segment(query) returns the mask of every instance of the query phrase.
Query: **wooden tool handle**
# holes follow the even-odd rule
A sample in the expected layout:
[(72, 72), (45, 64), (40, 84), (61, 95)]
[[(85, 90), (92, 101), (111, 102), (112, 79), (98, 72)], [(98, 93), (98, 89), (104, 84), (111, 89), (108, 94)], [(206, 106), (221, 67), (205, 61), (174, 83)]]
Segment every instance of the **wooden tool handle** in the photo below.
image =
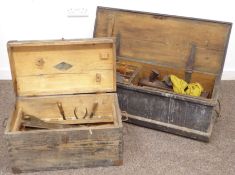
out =
[(90, 113), (90, 118), (92, 118), (96, 111), (98, 106), (98, 103), (97, 102), (93, 104), (91, 114)]
[(57, 105), (59, 109), (60, 113), (64, 115), (64, 112), (61, 102), (57, 102)]
[(62, 116), (64, 120), (66, 120), (65, 115), (62, 104), (61, 102), (57, 102), (57, 105), (59, 109), (60, 113)]

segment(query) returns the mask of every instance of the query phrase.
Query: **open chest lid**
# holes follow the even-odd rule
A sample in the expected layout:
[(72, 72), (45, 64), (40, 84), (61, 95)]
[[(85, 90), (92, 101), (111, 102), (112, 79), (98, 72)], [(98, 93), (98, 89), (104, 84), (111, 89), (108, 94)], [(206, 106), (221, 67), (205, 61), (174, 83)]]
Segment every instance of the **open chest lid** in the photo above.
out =
[(192, 47), (196, 47), (193, 71), (212, 74), (221, 76), (231, 29), (232, 23), (214, 21), (166, 15), (140, 12), (102, 7), (98, 7), (97, 12), (95, 29), (94, 30), (94, 37), (101, 37), (110, 36), (117, 37), (117, 57), (145, 63), (153, 64), (170, 67), (178, 69), (187, 69), (188, 59), (191, 53)]
[(8, 50), (14, 87), (17, 96), (33, 96), (50, 95), (67, 94), (88, 93), (111, 92), (116, 92), (116, 59), (115, 42), (113, 38), (100, 38), (98, 39), (70, 40), (33, 41), (12, 41), (8, 42)]

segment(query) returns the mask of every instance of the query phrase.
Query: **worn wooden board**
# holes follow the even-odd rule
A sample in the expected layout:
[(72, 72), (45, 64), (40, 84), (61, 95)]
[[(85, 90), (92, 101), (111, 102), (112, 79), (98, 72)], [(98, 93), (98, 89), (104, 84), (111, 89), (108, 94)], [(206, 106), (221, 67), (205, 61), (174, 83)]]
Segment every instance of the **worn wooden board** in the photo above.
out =
[(48, 132), (38, 131), (40, 132), (30, 132), (19, 134), (15, 134), (7, 135), (7, 139), (8, 147), (10, 158), (12, 162), (12, 169), (14, 173), (19, 173), (23, 172), (47, 170), (56, 170), (72, 168), (118, 165), (122, 165), (122, 136), (120, 128), (115, 128), (111, 129), (92, 129), (92, 134), (90, 134), (89, 130), (82, 129), (64, 130), (56, 130)]
[(9, 56), (15, 90), (18, 96), (36, 96), (45, 95), (66, 94), (83, 93), (106, 92), (115, 92), (116, 88), (115, 59), (115, 41), (111, 38), (105, 38), (101, 39), (80, 40), (36, 41), (13, 41), (8, 43)]
[(117, 128), (111, 129), (107, 133), (107, 129), (102, 129), (92, 130), (92, 135), (86, 130), (52, 131), (46, 134), (45, 132), (29, 133), (25, 133), (22, 135), (8, 135), (9, 153), (11, 155), (10, 157), (13, 163), (13, 172), (18, 173), (31, 171), (52, 170), (66, 169), (70, 168), (102, 166), (118, 165), (122, 164), (122, 138), (121, 130)]

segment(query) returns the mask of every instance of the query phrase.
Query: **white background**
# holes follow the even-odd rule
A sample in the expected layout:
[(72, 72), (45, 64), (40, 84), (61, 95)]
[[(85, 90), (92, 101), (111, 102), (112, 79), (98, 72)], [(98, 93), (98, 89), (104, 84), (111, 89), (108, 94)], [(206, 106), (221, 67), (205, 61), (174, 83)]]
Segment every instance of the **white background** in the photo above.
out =
[[(92, 37), (95, 19), (97, 5), (102, 6), (119, 8), (151, 12), (200, 18), (210, 19), (231, 22), (235, 23), (235, 6), (232, 0), (163, 0), (102, 0), (45, 0), (0, 0), (0, 79), (10, 79), (11, 77), (6, 46), (7, 40), (24, 40), (47, 39), (59, 39), (63, 38), (67, 39), (82, 38), (87, 38)], [(231, 35), (222, 79), (235, 79), (235, 41), (234, 37), (235, 29), (233, 29)], [(88, 8), (88, 17), (68, 17), (67, 10), (73, 8)]]

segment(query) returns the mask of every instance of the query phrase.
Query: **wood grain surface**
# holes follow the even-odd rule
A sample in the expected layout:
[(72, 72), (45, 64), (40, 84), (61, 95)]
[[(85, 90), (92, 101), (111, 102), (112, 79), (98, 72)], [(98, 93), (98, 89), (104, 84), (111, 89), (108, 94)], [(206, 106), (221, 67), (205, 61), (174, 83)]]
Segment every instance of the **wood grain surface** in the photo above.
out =
[(8, 45), (9, 56), (15, 89), (18, 96), (35, 96), (44, 95), (67, 94), (81, 93), (104, 92), (115, 92), (116, 88), (115, 59), (115, 44), (112, 38), (106, 39), (85, 40), (49, 41), (33, 41), (23, 42), (19, 41), (9, 42)]
[(95, 37), (115, 36), (119, 36), (120, 46), (118, 56), (136, 59), (140, 59), (149, 62), (164, 66), (169, 66), (175, 68), (183, 68), (184, 70), (189, 55), (192, 44), (196, 44), (197, 48), (195, 63), (195, 70), (198, 71), (215, 74), (215, 75), (220, 74), (220, 72), (223, 67), (228, 40), (232, 24), (230, 23), (182, 17), (140, 12), (110, 8), (99, 7), (97, 10), (96, 23), (94, 33)]

